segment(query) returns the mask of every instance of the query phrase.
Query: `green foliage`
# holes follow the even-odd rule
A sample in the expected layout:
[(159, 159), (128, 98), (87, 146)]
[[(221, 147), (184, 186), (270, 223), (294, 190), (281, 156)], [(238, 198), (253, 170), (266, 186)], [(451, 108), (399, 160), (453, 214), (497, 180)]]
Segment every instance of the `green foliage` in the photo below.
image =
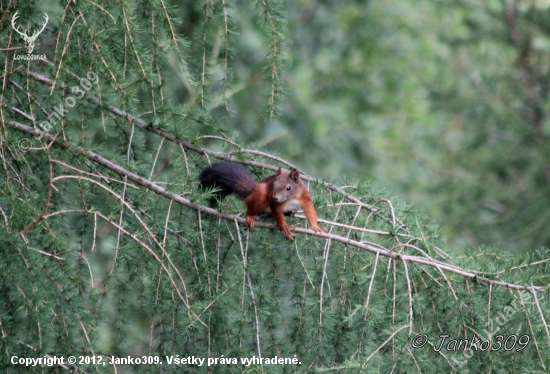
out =
[[(515, 251), (532, 251), (542, 246), (550, 246), (549, 230), (544, 229), (549, 221), (548, 186), (550, 182), (548, 106), (548, 64), (550, 51), (547, 1), (471, 2), (391, 1), (387, 2), (320, 2), (299, 1), (288, 4), (291, 46), (289, 54), (293, 64), (285, 79), (289, 100), (284, 101), (281, 118), (261, 126), (259, 117), (252, 121), (234, 121), (248, 140), (262, 138), (273, 148), (326, 177), (367, 177), (391, 188), (423, 207), (443, 228), (454, 248), (476, 248), (484, 243)], [(248, 98), (239, 104), (247, 111)]]
[[(484, 25), (490, 9), (466, 25), (462, 25), (466, 4), (444, 11), (435, 4), (401, 2), (395, 7), (360, 2), (326, 3), (262, 1), (252, 4), (218, 1), (169, 3), (158, 1), (135, 3), (101, 3), (80, 1), (60, 6), (53, 3), (5, 4), (0, 33), (7, 46), (3, 48), (0, 149), (0, 248), (3, 252), (0, 268), (0, 367), (11, 373), (23, 368), (12, 359), (64, 357), (51, 371), (102, 372), (171, 372), (175, 369), (199, 373), (390, 372), (544, 372), (549, 367), (548, 350), (548, 250), (541, 248), (522, 257), (487, 246), (455, 257), (448, 254), (444, 235), (416, 209), (365, 178), (392, 161), (409, 158), (408, 147), (439, 155), (440, 147), (458, 138), (458, 145), (445, 154), (449, 166), (468, 149), (484, 161), (476, 164), (481, 169), (496, 160), (479, 146), (481, 130), (451, 136), (436, 125), (448, 117), (458, 124), (460, 115), (489, 119), (485, 103), (460, 113), (458, 104), (473, 88), (435, 63), (452, 54), (457, 41), (424, 39), (428, 32), (444, 32), (428, 23), (430, 15), (441, 12), (460, 38), (481, 38), (469, 30)], [(232, 197), (217, 201), (212, 192), (198, 189), (197, 174), (211, 161), (228, 158), (247, 164), (257, 180), (287, 161), (268, 152), (277, 149), (293, 158), (309, 155), (312, 167), (342, 178), (331, 184), (305, 176), (327, 236), (312, 235), (301, 212), (286, 220), (298, 225), (296, 241), (286, 240), (266, 215), (253, 230), (243, 226), (243, 203)], [(28, 61), (14, 58), (26, 49), (8, 21), (19, 10), (21, 26), (33, 29), (46, 11), (51, 21), (34, 49), (48, 61)], [(432, 185), (420, 178), (423, 168), (402, 162), (392, 172), (404, 174), (401, 183), (420, 186), (419, 196), (446, 180), (439, 177)], [(516, 169), (538, 175), (543, 147), (533, 146), (527, 153), (509, 155)], [(514, 353), (504, 350), (452, 349), (459, 339), (474, 339), (474, 335), (498, 345), (500, 334)], [(110, 364), (109, 359), (155, 357), (164, 363)], [(424, 63), (409, 64), (407, 58), (429, 55), (426, 75), (412, 76)], [(276, 357), (300, 361), (283, 365), (240, 360)], [(201, 366), (168, 362), (175, 357), (207, 359)], [(499, 103), (503, 119), (514, 108), (512, 99)], [(447, 96), (452, 103), (449, 114), (436, 106)], [(24, 368), (29, 372), (50, 371), (42, 364)], [(437, 349), (441, 334), (450, 335), (444, 349)], [(466, 179), (466, 195), (480, 186)], [(95, 358), (68, 364), (68, 356)], [(374, 165), (363, 174), (355, 172), (368, 161)], [(247, 146), (233, 132), (260, 145)], [(446, 195), (430, 194), (434, 205)], [(430, 338), (426, 346), (417, 346), (424, 334)], [(511, 84), (498, 88), (505, 98)], [(366, 66), (374, 67), (364, 81)], [(340, 159), (333, 153), (346, 149)], [(386, 149), (386, 158), (375, 153)]]

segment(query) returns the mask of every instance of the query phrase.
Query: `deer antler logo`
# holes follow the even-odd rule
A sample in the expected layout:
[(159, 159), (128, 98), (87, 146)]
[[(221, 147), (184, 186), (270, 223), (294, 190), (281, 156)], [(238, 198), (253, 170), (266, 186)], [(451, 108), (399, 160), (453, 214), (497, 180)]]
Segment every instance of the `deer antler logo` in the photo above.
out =
[(15, 22), (18, 17), (18, 11), (16, 11), (12, 18), (12, 26), (15, 31), (20, 34), (24, 41), (25, 41), (26, 47), (28, 54), (31, 54), (35, 46), (35, 42), (37, 38), (42, 32), (45, 28), (47, 24), (49, 19), (47, 14), (45, 14), (45, 21), (41, 29), (38, 31), (32, 34), (32, 36), (26, 34), (28, 33), (20, 31), (19, 31), (15, 24)]

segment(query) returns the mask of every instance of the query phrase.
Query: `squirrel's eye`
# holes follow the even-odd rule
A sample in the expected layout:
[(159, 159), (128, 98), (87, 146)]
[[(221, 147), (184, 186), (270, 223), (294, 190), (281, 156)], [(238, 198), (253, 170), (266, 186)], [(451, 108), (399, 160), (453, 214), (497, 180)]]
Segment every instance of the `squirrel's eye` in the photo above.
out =
[(289, 185), (286, 187), (286, 191), (290, 191), (292, 189), (291, 185)]

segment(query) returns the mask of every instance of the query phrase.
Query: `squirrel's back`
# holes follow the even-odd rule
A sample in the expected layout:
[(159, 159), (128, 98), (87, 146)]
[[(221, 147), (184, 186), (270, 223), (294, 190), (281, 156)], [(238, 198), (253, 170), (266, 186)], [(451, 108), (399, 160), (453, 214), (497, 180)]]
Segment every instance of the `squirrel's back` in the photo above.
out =
[(244, 199), (252, 193), (257, 184), (246, 169), (241, 165), (230, 162), (222, 162), (220, 163), (216, 163), (203, 170), (199, 176), (199, 182), (204, 187), (217, 187), (221, 189), (223, 194), (226, 195), (232, 193), (236, 193), (240, 198)]

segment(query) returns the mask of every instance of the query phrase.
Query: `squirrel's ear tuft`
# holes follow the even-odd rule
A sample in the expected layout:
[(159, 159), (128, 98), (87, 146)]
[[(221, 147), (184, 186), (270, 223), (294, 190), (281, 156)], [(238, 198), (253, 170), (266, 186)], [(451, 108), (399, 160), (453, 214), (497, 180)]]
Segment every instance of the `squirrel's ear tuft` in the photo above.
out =
[(289, 177), (296, 183), (298, 183), (300, 179), (299, 173), (297, 169), (293, 168), (290, 172)]
[(277, 173), (279, 176), (282, 172), (282, 170), (280, 166), (279, 167)]

